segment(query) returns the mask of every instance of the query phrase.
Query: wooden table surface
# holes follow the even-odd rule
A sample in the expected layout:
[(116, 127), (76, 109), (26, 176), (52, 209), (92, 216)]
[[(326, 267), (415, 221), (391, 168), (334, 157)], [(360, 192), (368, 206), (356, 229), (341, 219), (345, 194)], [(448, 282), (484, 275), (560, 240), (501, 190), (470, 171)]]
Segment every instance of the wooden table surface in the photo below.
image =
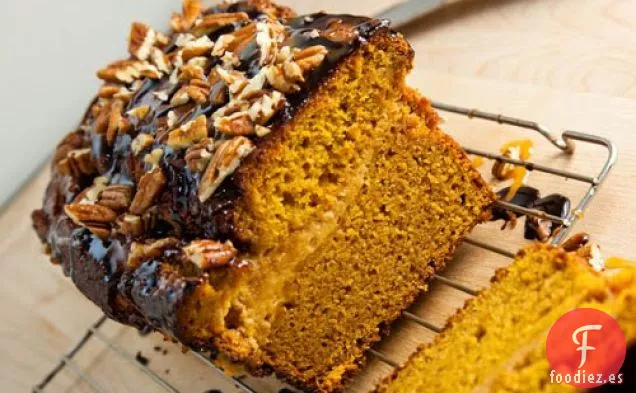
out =
[[(404, 29), (416, 51), (416, 66), (410, 77), (411, 84), (436, 100), (540, 121), (558, 132), (566, 128), (610, 137), (619, 147), (619, 163), (576, 229), (587, 231), (601, 244), (604, 254), (636, 258), (636, 204), (633, 189), (636, 179), (636, 0), (476, 0), (456, 2)], [(0, 385), (5, 392), (28, 391), (101, 313), (79, 294), (56, 266), (49, 265), (31, 228), (29, 212), (39, 205), (48, 175), (43, 171), (25, 188), (0, 216), (0, 308), (4, 319), (0, 326)], [(108, 321), (103, 333), (134, 355), (139, 351), (150, 360), (149, 366), (182, 392), (200, 392), (214, 388), (227, 392), (236, 391), (190, 354), (182, 354), (179, 348), (155, 335), (142, 338), (134, 331)], [(566, 157), (534, 134), (490, 123), (447, 115), (446, 129), (464, 145), (494, 151), (507, 140), (530, 136), (536, 143), (535, 161), (596, 176), (604, 157), (604, 150), (580, 145), (574, 157)], [(137, 369), (135, 362), (127, 362), (94, 339), (78, 357), (76, 363), (98, 383), (113, 392), (163, 392)], [(445, 274), (476, 289), (485, 286), (494, 269), (507, 264), (510, 260), (465, 244)], [(436, 282), (431, 292), (412, 307), (412, 312), (439, 326), (469, 295)], [(434, 333), (410, 321), (400, 321), (379, 349), (398, 362), (404, 360), (417, 344), (431, 339)], [(395, 2), (390, 0), (311, 1), (287, 0), (302, 13), (321, 8), (336, 12), (375, 14)], [(581, 196), (586, 185), (534, 172), (529, 183), (540, 187), (543, 193), (560, 192), (575, 200)], [(491, 224), (477, 228), (471, 237), (514, 250), (524, 243), (518, 230), (501, 232)], [(352, 385), (351, 391), (366, 392), (376, 380), (390, 371), (390, 367), (371, 356), (368, 367)], [(90, 386), (67, 369), (46, 392), (90, 392)], [(260, 391), (277, 391), (274, 381), (257, 382)]]

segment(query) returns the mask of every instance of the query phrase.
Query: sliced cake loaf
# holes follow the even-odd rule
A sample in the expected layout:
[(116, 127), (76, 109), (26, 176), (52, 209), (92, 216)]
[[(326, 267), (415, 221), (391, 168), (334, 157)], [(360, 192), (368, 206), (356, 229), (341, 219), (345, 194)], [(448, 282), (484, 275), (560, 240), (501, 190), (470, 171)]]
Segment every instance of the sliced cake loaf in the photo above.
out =
[[(420, 348), (398, 371), (381, 383), (377, 391), (382, 393), (445, 392), (459, 393), (464, 392), (573, 392), (581, 390), (567, 384), (550, 380), (551, 368), (546, 355), (546, 341), (549, 330), (561, 316), (576, 308), (591, 308), (603, 311), (616, 319), (624, 333), (628, 349), (627, 359), (623, 370), (630, 366), (629, 375), (625, 371), (624, 381), (634, 377), (633, 359), (636, 348), (636, 268), (614, 269), (607, 273), (598, 273), (585, 259), (573, 252), (567, 253), (562, 249), (545, 245), (533, 245), (519, 252), (514, 262), (509, 268), (498, 271), (491, 286), (466, 303), (465, 307), (449, 320), (447, 327), (431, 343)], [(613, 391), (609, 385), (598, 391)], [(620, 384), (613, 387), (620, 390)]]
[(346, 15), (315, 14), (297, 17), (288, 9), (263, 1), (226, 3), (204, 11), (198, 1), (188, 0), (172, 21), (174, 31), (168, 37), (142, 24), (134, 24), (130, 39), (131, 58), (114, 63), (97, 73), (106, 82), (78, 128), (58, 145), (43, 208), (33, 214), (34, 224), (53, 261), (60, 263), (79, 289), (111, 317), (126, 324), (156, 329), (194, 349), (212, 349), (246, 365), (255, 375), (273, 371), (299, 386), (320, 391), (337, 391), (362, 362), (365, 350), (378, 339), (381, 329), (397, 317), (427, 285), (432, 276), (448, 262), (454, 250), (495, 198), (458, 146), (437, 128), (438, 117), (428, 102), (403, 83), (412, 65), (413, 52), (402, 36), (390, 30), (385, 21)]

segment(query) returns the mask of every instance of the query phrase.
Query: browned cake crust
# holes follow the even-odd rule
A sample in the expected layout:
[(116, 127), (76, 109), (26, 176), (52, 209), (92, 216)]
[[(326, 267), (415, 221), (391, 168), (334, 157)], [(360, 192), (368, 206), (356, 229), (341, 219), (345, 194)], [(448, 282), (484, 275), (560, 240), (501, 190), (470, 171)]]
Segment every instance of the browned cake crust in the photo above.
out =
[[(278, 376), (306, 389), (326, 392), (340, 390), (363, 361), (364, 352), (379, 338), (378, 326), (389, 325), (427, 285), (427, 281), (446, 264), (459, 243), (494, 197), (457, 144), (437, 128), (438, 118), (428, 101), (404, 86), (404, 77), (411, 67), (414, 52), (400, 35), (390, 30), (386, 21), (347, 15), (314, 14), (296, 17), (290, 9), (262, 0), (227, 3), (202, 11), (199, 0), (185, 0), (183, 13), (172, 16), (172, 32), (168, 37), (142, 24), (134, 23), (129, 40), (131, 58), (111, 64), (97, 73), (105, 82), (76, 131), (67, 135), (57, 147), (42, 208), (32, 214), (34, 226), (52, 259), (86, 296), (114, 320), (139, 328), (159, 331), (193, 349), (218, 350), (260, 375), (274, 370)], [(312, 248), (311, 234), (324, 249), (339, 227), (374, 238), (373, 218), (361, 213), (359, 221), (333, 217), (346, 215), (345, 206), (360, 204), (411, 225), (396, 235), (389, 224), (382, 227), (387, 236), (379, 244), (399, 235), (432, 249), (390, 256), (403, 274), (398, 288), (386, 287), (388, 302), (383, 313), (369, 313), (366, 329), (352, 338), (346, 334), (330, 344), (343, 347), (338, 359), (308, 366), (303, 348), (285, 347), (287, 341), (299, 341), (287, 331), (289, 298), (308, 296), (307, 304), (320, 304), (292, 274), (331, 264)], [(427, 199), (429, 186), (432, 203), (448, 206), (448, 212), (431, 213), (430, 243), (410, 237), (419, 223), (382, 210), (385, 206), (361, 192), (355, 176), (365, 167), (379, 174), (369, 181), (384, 181), (388, 191), (405, 193), (402, 181), (418, 181), (429, 174), (454, 182), (451, 190), (426, 181), (415, 195)], [(326, 173), (316, 175), (310, 165), (313, 141), (295, 140), (305, 134), (334, 140), (318, 146), (327, 150), (320, 168)], [(397, 166), (400, 151), (416, 172), (395, 176), (380, 165)], [(276, 178), (266, 171), (294, 165), (302, 169)], [(274, 183), (297, 188), (281, 189), (264, 196), (260, 192)], [(364, 297), (365, 275), (350, 290)], [(356, 95), (347, 90), (347, 80), (366, 92)], [(318, 183), (309, 194), (302, 184), (307, 178)], [(330, 315), (322, 314), (327, 319), (314, 327), (320, 330), (328, 328)], [(310, 313), (299, 317), (309, 323), (317, 319)], [(384, 117), (373, 112), (384, 104)], [(377, 277), (391, 284), (394, 279), (384, 275)], [(345, 342), (358, 342), (354, 348), (344, 347)], [(335, 258), (349, 264), (346, 254)], [(279, 206), (290, 208), (277, 214)]]

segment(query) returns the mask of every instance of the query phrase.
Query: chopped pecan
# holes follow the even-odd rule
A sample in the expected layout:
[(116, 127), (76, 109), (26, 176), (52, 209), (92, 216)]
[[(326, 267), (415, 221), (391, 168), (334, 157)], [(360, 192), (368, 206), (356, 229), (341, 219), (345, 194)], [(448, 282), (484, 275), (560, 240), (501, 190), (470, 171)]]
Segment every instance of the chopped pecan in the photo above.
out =
[(177, 149), (184, 149), (197, 142), (207, 138), (208, 133), (207, 124), (207, 119), (204, 114), (176, 129), (171, 131), (168, 135), (167, 145)]
[(127, 115), (132, 116), (140, 120), (142, 120), (147, 116), (150, 111), (150, 106), (148, 105), (142, 105), (136, 107), (132, 109), (127, 112)]
[(194, 240), (184, 247), (183, 250), (186, 256), (190, 261), (198, 266), (201, 270), (206, 271), (215, 268), (226, 266), (236, 257), (238, 252), (230, 241), (223, 243), (219, 241), (207, 239), (202, 239), (200, 240)]
[(106, 186), (101, 193), (97, 202), (99, 204), (107, 207), (114, 211), (123, 211), (127, 210), (131, 203), (132, 199), (132, 193), (133, 191), (131, 186), (120, 184)]
[(277, 55), (279, 43), (283, 41), (285, 37), (285, 29), (283, 25), (278, 22), (258, 22), (256, 25), (256, 41), (260, 50), (260, 56), (259, 63), (261, 66), (273, 62)]
[(193, 172), (203, 172), (206, 168), (212, 156), (212, 152), (214, 151), (214, 140), (208, 138), (189, 147), (185, 154), (185, 158), (188, 168)]
[(155, 31), (143, 23), (136, 22), (132, 24), (129, 36), (129, 42), (128, 49), (130, 54), (140, 60), (147, 60), (149, 57), (156, 41), (156, 36)]
[(203, 36), (214, 32), (226, 26), (241, 22), (250, 20), (249, 16), (243, 12), (238, 12), (234, 13), (215, 13), (204, 16), (201, 20), (196, 22), (192, 31), (195, 36)]
[(128, 90), (123, 86), (115, 84), (104, 84), (100, 89), (97, 95), (101, 98), (105, 98), (109, 99), (114, 97), (113, 96), (123, 90)]
[(241, 160), (252, 152), (255, 148), (253, 143), (247, 138), (239, 136), (220, 143), (211, 160), (201, 180), (198, 191), (199, 201), (204, 202), (210, 198), (223, 181), (234, 172), (239, 165)]
[(239, 66), (241, 62), (240, 61), (239, 57), (233, 52), (226, 51), (221, 58), (222, 63), (222, 67), (225, 69), (231, 70)]
[(324, 46), (320, 45), (314, 45), (316, 46), (307, 47), (293, 53), (292, 58), (304, 72), (312, 71), (320, 65), (323, 61), (328, 51)]
[(182, 81), (201, 80), (206, 80), (204, 68), (198, 65), (192, 64), (187, 64), (180, 69), (179, 80)]
[(229, 47), (231, 43), (235, 40), (235, 36), (232, 34), (223, 34), (217, 38), (212, 53), (213, 56), (221, 57), (226, 51)]
[(173, 29), (177, 32), (184, 32), (189, 30), (194, 24), (196, 20), (202, 12), (203, 8), (202, 2), (199, 0), (183, 0), (183, 10), (182, 15), (175, 13), (172, 15), (170, 23)]
[(241, 136), (252, 135), (255, 134), (254, 123), (250, 116), (247, 112), (237, 112), (230, 115), (215, 118), (214, 122), (214, 126), (217, 131), (229, 136)]
[(92, 185), (86, 188), (75, 197), (73, 204), (79, 203), (80, 204), (94, 204), (99, 198), (103, 190), (107, 187), (109, 182), (109, 178), (104, 176), (99, 176), (94, 179)]
[(167, 180), (161, 168), (157, 168), (145, 173), (141, 178), (137, 186), (137, 190), (130, 206), (130, 212), (137, 215), (141, 215), (152, 205), (155, 198), (163, 189)]
[(146, 61), (134, 60), (128, 59), (114, 62), (102, 69), (98, 70), (97, 75), (99, 78), (107, 82), (124, 83), (132, 83), (139, 78), (143, 76), (153, 79), (159, 79), (162, 75), (160, 71), (154, 66)]
[(149, 153), (144, 156), (144, 161), (145, 163), (150, 165), (151, 166), (151, 170), (159, 167), (159, 163), (161, 159), (163, 156), (164, 152), (162, 148), (155, 148)]
[(191, 100), (199, 104), (203, 104), (207, 102), (210, 93), (209, 88), (207, 88), (191, 84), (181, 87), (173, 96), (170, 102), (174, 107), (178, 106), (183, 105), (187, 103)]
[(271, 92), (266, 92), (253, 100), (248, 113), (254, 122), (259, 125), (264, 125), (285, 105), (285, 99), (284, 95), (277, 91), (273, 91)]
[(286, 76), (282, 66), (278, 65), (279, 66), (269, 66), (265, 68), (265, 74), (269, 83), (277, 90), (283, 93), (291, 93), (296, 92), (300, 90), (300, 86)]
[(120, 100), (114, 100), (110, 108), (110, 112), (106, 132), (106, 140), (109, 145), (112, 145), (118, 132), (122, 126), (122, 119), (123, 121), (122, 112), (124, 107), (124, 103)]
[(231, 51), (235, 53), (239, 53), (248, 46), (251, 42), (255, 40), (255, 36), (257, 32), (256, 23), (251, 23), (235, 31), (231, 34), (233, 38), (227, 45), (224, 49), (226, 51)]
[(164, 53), (161, 49), (157, 48), (152, 48), (150, 56), (150, 59), (153, 65), (160, 71), (168, 75), (172, 70), (172, 65), (167, 54)]
[(76, 178), (82, 175), (92, 175), (96, 170), (95, 164), (92, 158), (91, 148), (75, 149), (68, 152), (65, 158), (57, 162), (57, 169), (62, 175)]
[(219, 66), (215, 67), (215, 71), (228, 87), (231, 96), (234, 97), (238, 96), (247, 85), (248, 85), (249, 81), (242, 72), (233, 70), (226, 70)]
[(187, 42), (183, 48), (181, 53), (181, 57), (183, 61), (187, 61), (195, 57), (202, 56), (208, 54), (212, 50), (214, 46), (214, 42), (212, 42), (209, 37), (203, 36), (197, 39)]
[(128, 236), (135, 237), (139, 236), (147, 232), (150, 228), (145, 220), (141, 217), (136, 215), (128, 214), (123, 214), (117, 218), (116, 223), (116, 231), (123, 234)]
[(67, 134), (64, 138), (57, 146), (56, 151), (52, 160), (53, 163), (57, 163), (62, 159), (67, 157), (68, 153), (73, 150), (79, 149), (86, 146), (84, 140), (82, 133), (74, 131)]
[(267, 127), (263, 126), (257, 124), (255, 127), (255, 132), (258, 137), (263, 137), (267, 135), (271, 132), (271, 129)]
[(110, 224), (116, 220), (117, 216), (112, 210), (104, 206), (93, 204), (70, 204), (64, 206), (64, 210), (67, 215), (74, 223), (87, 229), (100, 238), (106, 238), (110, 235), (111, 229), (111, 225)]
[(148, 134), (140, 133), (135, 137), (131, 143), (131, 149), (134, 156), (138, 155), (142, 151), (153, 144), (154, 140), (153, 136)]
[(148, 243), (143, 243), (133, 242), (131, 245), (130, 251), (128, 255), (127, 264), (129, 268), (137, 268), (143, 260), (147, 260), (161, 256), (165, 249), (172, 247), (178, 244), (178, 239), (171, 237), (161, 239)]

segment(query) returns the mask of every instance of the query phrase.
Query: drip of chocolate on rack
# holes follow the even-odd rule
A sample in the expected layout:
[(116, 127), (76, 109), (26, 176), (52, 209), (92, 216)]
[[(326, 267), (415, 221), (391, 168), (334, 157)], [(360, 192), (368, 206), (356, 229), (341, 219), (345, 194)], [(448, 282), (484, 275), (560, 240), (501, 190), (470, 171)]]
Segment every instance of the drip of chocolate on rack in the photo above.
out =
[[(521, 186), (508, 202), (520, 207), (532, 209), (562, 218), (566, 218), (569, 214), (571, 205), (570, 200), (565, 196), (558, 194), (551, 194), (545, 197), (541, 197), (538, 189), (528, 186)], [(524, 238), (530, 240), (538, 240), (544, 242), (559, 231), (562, 226), (548, 219), (535, 216), (528, 216), (525, 221), (524, 230)], [(524, 214), (513, 212), (500, 206), (494, 206), (491, 210), (491, 216), (490, 221), (504, 220), (503, 230), (509, 225), (514, 228), (518, 218), (524, 217)], [(501, 200), (510, 194), (510, 187), (505, 187), (496, 193)]]

